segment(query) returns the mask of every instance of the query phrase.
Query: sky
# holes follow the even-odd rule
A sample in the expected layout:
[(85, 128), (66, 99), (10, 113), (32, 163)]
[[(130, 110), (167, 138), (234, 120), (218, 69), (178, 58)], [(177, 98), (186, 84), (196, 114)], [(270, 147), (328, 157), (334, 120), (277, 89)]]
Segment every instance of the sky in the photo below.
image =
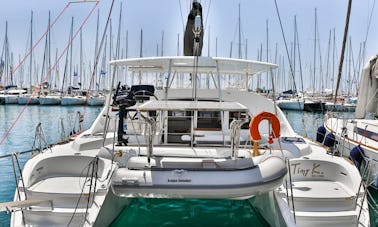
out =
[[(15, 59), (22, 59), (29, 49), (30, 31), (30, 15), (33, 10), (33, 37), (34, 43), (41, 37), (47, 28), (48, 12), (51, 11), (52, 20), (57, 17), (59, 13), (64, 12), (51, 29), (51, 37), (52, 49), (58, 49), (58, 57), (61, 56), (60, 69), (65, 57), (63, 50), (67, 45), (69, 37), (71, 18), (74, 17), (74, 34), (93, 8), (94, 10), (83, 27), (83, 42), (84, 58), (89, 68), (90, 60), (93, 66), (93, 56), (95, 45), (97, 9), (100, 14), (100, 24), (99, 35), (102, 36), (112, 0), (100, 0), (96, 7), (94, 2), (78, 3), (72, 3), (62, 0), (2, 0), (4, 4), (0, 9), (0, 48), (4, 42), (5, 26), (5, 21), (8, 21), (8, 37), (11, 51)], [(275, 62), (275, 48), (277, 44), (277, 55), (283, 59), (287, 59), (282, 35), (274, 0), (261, 1), (251, 0), (230, 1), (222, 0), (202, 0), (205, 32), (203, 55), (208, 55), (208, 40), (210, 40), (210, 55), (229, 57), (231, 42), (233, 46), (232, 57), (238, 57), (238, 8), (240, 3), (240, 13), (243, 59), (245, 55), (245, 49), (247, 45), (247, 59), (257, 59), (259, 51), (262, 45), (262, 59), (271, 62)], [(179, 50), (182, 55), (182, 39), (183, 29), (189, 9), (190, 0), (115, 0), (112, 16), (112, 42), (115, 47), (121, 3), (122, 5), (121, 36), (121, 51), (126, 57), (126, 30), (128, 34), (127, 57), (139, 57), (141, 30), (143, 30), (142, 56), (156, 56), (157, 52), (161, 54), (162, 33), (164, 33), (163, 55), (177, 55), (177, 40), (179, 40)], [(278, 7), (286, 39), (289, 46), (293, 42), (294, 16), (296, 16), (302, 65), (304, 71), (309, 73), (313, 70), (315, 7), (317, 14), (318, 31), (317, 36), (317, 62), (326, 61), (329, 35), (330, 30), (335, 29), (335, 39), (338, 65), (341, 48), (348, 1), (344, 0), (277, 0)], [(361, 43), (366, 39), (366, 49), (365, 60), (371, 56), (377, 54), (378, 48), (378, 42), (373, 41), (378, 37), (378, 21), (377, 7), (374, 0), (354, 0), (352, 6), (349, 31), (354, 59), (357, 59)], [(43, 39), (34, 50), (35, 58), (42, 63), (44, 44)], [(74, 41), (73, 55), (76, 60), (79, 55), (79, 35)], [(320, 72), (320, 64), (316, 63), (315, 69)], [(369, 16), (372, 15), (369, 32), (368, 30)], [(285, 66), (284, 70), (288, 73), (288, 62)], [(267, 22), (268, 24), (268, 50), (267, 45)], [(28, 60), (24, 64), (27, 68)], [(306, 87), (311, 87), (308, 82)]]

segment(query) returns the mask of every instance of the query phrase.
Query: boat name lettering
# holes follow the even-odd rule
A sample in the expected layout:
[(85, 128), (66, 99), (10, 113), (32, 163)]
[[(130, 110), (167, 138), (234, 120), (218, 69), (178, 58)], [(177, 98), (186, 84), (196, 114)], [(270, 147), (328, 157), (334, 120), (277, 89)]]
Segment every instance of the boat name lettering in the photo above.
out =
[(191, 182), (191, 179), (168, 179), (168, 182), (176, 183), (177, 182)]
[(321, 165), (317, 163), (313, 163), (312, 168), (301, 168), (301, 163), (292, 163), (291, 166), (295, 168), (292, 171), (293, 174), (296, 175), (301, 175), (304, 177), (310, 176), (311, 177), (324, 177), (324, 173), (323, 172), (319, 170), (319, 168)]

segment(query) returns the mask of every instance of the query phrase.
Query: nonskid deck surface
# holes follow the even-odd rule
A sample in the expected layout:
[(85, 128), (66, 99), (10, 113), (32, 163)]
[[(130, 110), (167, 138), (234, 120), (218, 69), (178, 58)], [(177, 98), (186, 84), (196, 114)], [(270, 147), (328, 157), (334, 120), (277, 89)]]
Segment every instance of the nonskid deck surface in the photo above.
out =
[(316, 199), (321, 198), (327, 199), (325, 198), (349, 198), (353, 196), (355, 196), (354, 195), (350, 193), (342, 183), (334, 181), (299, 181), (292, 183), (293, 195), (297, 198), (312, 198)]
[(86, 178), (87, 177), (51, 177), (53, 178), (48, 178), (40, 181), (28, 188), (28, 191), (36, 192), (40, 193), (44, 193), (75, 194), (79, 194), (83, 192), (88, 192), (90, 187), (90, 177)]
[[(293, 191), (295, 207), (296, 211), (328, 212), (337, 211), (341, 211), (354, 210), (356, 199), (356, 195), (351, 193), (346, 186), (339, 182), (331, 181), (300, 181), (292, 183), (292, 191)], [(291, 189), (288, 185), (288, 192), (289, 200), (291, 200)], [(286, 193), (286, 188), (281, 187), (281, 193)]]

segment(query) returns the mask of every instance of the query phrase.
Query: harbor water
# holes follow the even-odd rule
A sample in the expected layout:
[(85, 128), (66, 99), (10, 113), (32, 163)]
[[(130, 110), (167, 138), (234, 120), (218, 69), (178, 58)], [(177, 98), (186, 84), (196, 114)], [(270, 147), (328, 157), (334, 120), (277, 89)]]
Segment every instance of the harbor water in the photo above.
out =
[[(216, 200), (182, 199), (134, 199), (129, 206), (125, 207), (119, 217), (113, 222), (112, 226), (203, 226), (207, 225), (216, 226), (269, 226), (256, 209), (246, 200)], [(36, 127), (40, 122), (48, 143), (53, 143), (59, 140), (63, 134), (68, 135), (72, 129), (77, 130), (77, 126), (70, 123), (74, 121), (77, 116), (77, 111), (84, 115), (84, 128), (88, 128), (97, 116), (101, 109), (100, 107), (46, 106), (29, 106), (17, 121), (7, 137), (0, 146), (0, 156), (3, 155), (32, 149), (35, 138), (35, 131)], [(296, 132), (310, 138), (315, 138), (316, 130), (323, 122), (324, 114), (320, 113), (315, 113), (291, 111), (284, 111), (288, 120)], [(15, 185), (15, 181), (11, 157), (0, 159), (0, 202), (5, 202), (13, 200)], [(17, 105), (0, 105), (0, 139), (16, 120), (19, 113), (23, 108), (23, 106)], [(10, 214), (2, 212), (0, 215), (0, 226), (9, 226)], [(378, 216), (374, 209), (370, 209), (371, 226), (378, 226)], [(30, 153), (18, 156), (22, 166), (29, 157)], [(374, 190), (370, 190), (375, 199), (369, 203), (374, 203), (378, 202), (378, 192)], [(345, 113), (352, 116), (352, 113)]]

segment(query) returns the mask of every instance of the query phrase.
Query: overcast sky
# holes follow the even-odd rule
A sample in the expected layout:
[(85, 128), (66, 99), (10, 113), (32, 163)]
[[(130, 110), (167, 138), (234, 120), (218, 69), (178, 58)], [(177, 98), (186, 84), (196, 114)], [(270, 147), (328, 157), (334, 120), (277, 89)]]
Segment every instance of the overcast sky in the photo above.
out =
[[(204, 18), (205, 32), (203, 55), (207, 55), (208, 37), (210, 33), (210, 54), (215, 56), (215, 38), (218, 42), (217, 48), (218, 56), (228, 57), (230, 52), (230, 42), (233, 42), (233, 57), (237, 57), (238, 29), (238, 5), (241, 5), (241, 20), (243, 47), (243, 56), (245, 48), (245, 40), (248, 39), (248, 59), (256, 59), (259, 48), (263, 46), (263, 59), (266, 59), (266, 26), (267, 20), (269, 27), (269, 61), (273, 61), (273, 56), (277, 42), (279, 55), (285, 55), (283, 40), (274, 1), (242, 0), (238, 1), (224, 0), (202, 0)], [(138, 57), (140, 46), (140, 30), (143, 29), (143, 56), (155, 56), (157, 51), (157, 44), (161, 48), (162, 31), (164, 31), (164, 55), (177, 55), (177, 39), (182, 40), (183, 27), (189, 10), (190, 0), (116, 0), (112, 15), (112, 30), (114, 38), (117, 31), (120, 5), (123, 4), (122, 21), (122, 48), (125, 48), (127, 29), (129, 36), (128, 49), (128, 57)], [(58, 0), (2, 0), (2, 6), (0, 10), (0, 43), (2, 47), (5, 29), (5, 21), (8, 20), (8, 36), (10, 44), (10, 50), (15, 54), (14, 58), (25, 55), (28, 45), (30, 26), (30, 11), (34, 12), (33, 34), (34, 43), (44, 32), (47, 25), (48, 11), (51, 10), (52, 20), (69, 4), (64, 12), (52, 29), (52, 43), (53, 49), (58, 48), (58, 56), (67, 44), (71, 20), (74, 16), (74, 33), (96, 3), (68, 4), (68, 1)], [(330, 30), (335, 29), (336, 37), (337, 57), (340, 54), (348, 0), (277, 0), (284, 31), (289, 45), (293, 41), (294, 14), (297, 20), (302, 60), (304, 65), (312, 64), (314, 44), (314, 14), (316, 7), (317, 11), (320, 52), (325, 60)], [(373, 10), (374, 0), (354, 0), (352, 7), (349, 34), (351, 38), (354, 57), (357, 58), (360, 45), (366, 38), (370, 13), (372, 17), (366, 45), (366, 56), (376, 55), (378, 48), (378, 42), (373, 41), (378, 37), (378, 22), (376, 5)], [(88, 61), (93, 59), (93, 51), (95, 44), (97, 8), (100, 12), (100, 34), (102, 34), (112, 0), (101, 0), (86, 24), (83, 31), (84, 54)], [(41, 42), (35, 52), (37, 57), (41, 58), (44, 42)], [(79, 40), (79, 35), (74, 43), (74, 55), (78, 56), (79, 52), (78, 44)], [(179, 48), (182, 55), (182, 41)]]

